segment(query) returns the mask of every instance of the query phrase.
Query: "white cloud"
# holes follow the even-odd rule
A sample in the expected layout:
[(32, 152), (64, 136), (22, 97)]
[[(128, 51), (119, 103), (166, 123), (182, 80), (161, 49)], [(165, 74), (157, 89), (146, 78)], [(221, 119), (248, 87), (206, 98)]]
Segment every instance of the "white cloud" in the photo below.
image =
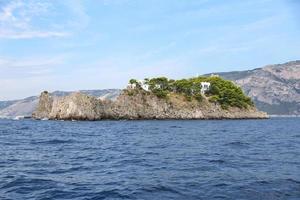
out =
[[(73, 31), (79, 28), (82, 28), (88, 24), (88, 20), (89, 18), (84, 9), (80, 1), (75, 1), (63, 2), (44, 0), (45, 1), (37, 0), (14, 0), (0, 6), (0, 38), (7, 39), (24, 39), (37, 38), (60, 37), (65, 37), (71, 35)], [(62, 14), (58, 9), (62, 4), (65, 8)], [(60, 13), (61, 20), (57, 20), (57, 16), (53, 13)]]
[(56, 88), (59, 88), (59, 86), (63, 81), (53, 78), (60, 74), (58, 69), (65, 65), (65, 61), (66, 57), (63, 55), (60, 56), (52, 57), (42, 57), (20, 58), (0, 58), (0, 100), (5, 100), (22, 98), (30, 96), (39, 94), (43, 90), (48, 90)]
[(85, 8), (80, 0), (66, 0), (65, 2), (64, 0), (64, 5), (69, 9), (74, 17), (75, 20), (70, 20), (72, 21), (67, 22), (67, 25), (73, 28), (78, 29), (82, 29), (86, 27), (89, 23), (90, 19), (87, 13), (86, 12)]
[(243, 31), (247, 31), (247, 32), (251, 31), (255, 32), (256, 31), (266, 30), (282, 24), (286, 21), (287, 21), (288, 17), (287, 15), (283, 15), (282, 13), (281, 15), (275, 14), (277, 15), (268, 16), (264, 18), (259, 19), (253, 22), (243, 25), (242, 28)]
[(48, 75), (52, 73), (55, 68), (60, 66), (65, 63), (64, 62), (65, 58), (62, 56), (56, 56), (58, 57), (50, 58), (32, 58), (18, 59), (14, 59), (0, 58), (0, 69), (1, 71), (0, 78), (17, 78), (32, 77), (42, 75)]
[(13, 39), (22, 39), (39, 38), (57, 37), (64, 37), (70, 35), (69, 33), (60, 32), (44, 31), (19, 31), (21, 32), (9, 30), (8, 31), (2, 30), (0, 30), (0, 38)]

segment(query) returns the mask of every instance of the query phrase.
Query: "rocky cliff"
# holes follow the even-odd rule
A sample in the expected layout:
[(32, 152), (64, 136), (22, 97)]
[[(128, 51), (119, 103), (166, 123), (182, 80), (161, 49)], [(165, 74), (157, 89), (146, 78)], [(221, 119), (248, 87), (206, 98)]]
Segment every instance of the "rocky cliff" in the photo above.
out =
[(284, 64), (268, 65), (264, 67), (251, 70), (220, 73), (215, 73), (226, 79), (232, 80), (242, 87), (245, 93), (252, 98), (258, 108), (270, 114), (277, 115), (300, 115), (300, 61), (292, 61)]
[(32, 116), (37, 119), (48, 118), (58, 120), (91, 120), (114, 119), (238, 119), (267, 118), (267, 114), (263, 112), (258, 111), (255, 107), (243, 108), (232, 107), (227, 109), (223, 109), (217, 104), (211, 103), (205, 98), (200, 102), (195, 100), (187, 101), (184, 96), (177, 94), (171, 94), (166, 98), (160, 98), (151, 93), (139, 90), (124, 90), (115, 101), (98, 99), (81, 93), (74, 93), (66, 97), (54, 98), (50, 96), (45, 92), (41, 94), (40, 101), (37, 109)]
[[(13, 118), (17, 116), (31, 116), (32, 114), (37, 108), (39, 101), (39, 96), (31, 96), (33, 97), (28, 97), (24, 99), (9, 101), (0, 101), (0, 117), (7, 118)], [(121, 90), (117, 89), (107, 89), (103, 90), (82, 90), (78, 92), (101, 99), (109, 99), (113, 100), (114, 99), (119, 95)], [(48, 94), (53, 98), (58, 97), (62, 97), (67, 96), (75, 92), (63, 91), (56, 91)]]

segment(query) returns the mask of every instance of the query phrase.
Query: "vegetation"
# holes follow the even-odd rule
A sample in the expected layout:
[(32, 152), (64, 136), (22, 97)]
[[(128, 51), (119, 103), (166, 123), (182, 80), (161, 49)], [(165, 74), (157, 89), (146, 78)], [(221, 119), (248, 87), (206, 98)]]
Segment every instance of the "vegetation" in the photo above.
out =
[(149, 84), (149, 89), (156, 95), (160, 98), (166, 98), (169, 92), (170, 92), (169, 87), (169, 80), (167, 78), (163, 77), (158, 77), (160, 78), (146, 79), (145, 78), (145, 83)]
[[(245, 95), (240, 87), (236, 86), (233, 82), (223, 79), (219, 77), (203, 77), (198, 77), (187, 79), (175, 80), (169, 79), (165, 77), (161, 77), (150, 79), (145, 79), (145, 84), (149, 84), (149, 90), (160, 98), (167, 98), (169, 93), (176, 93), (184, 95), (188, 101), (195, 99), (201, 102), (204, 97), (201, 93), (201, 82), (209, 82), (211, 85), (204, 95), (207, 97), (210, 102), (217, 103), (221, 105), (225, 109), (232, 107), (246, 108), (249, 106), (253, 106), (253, 103), (250, 98)], [(130, 82), (132, 84), (136, 84), (137, 88), (141, 88), (137, 80), (131, 79)]]
[(130, 79), (129, 83), (132, 84), (137, 84), (139, 82), (135, 79)]

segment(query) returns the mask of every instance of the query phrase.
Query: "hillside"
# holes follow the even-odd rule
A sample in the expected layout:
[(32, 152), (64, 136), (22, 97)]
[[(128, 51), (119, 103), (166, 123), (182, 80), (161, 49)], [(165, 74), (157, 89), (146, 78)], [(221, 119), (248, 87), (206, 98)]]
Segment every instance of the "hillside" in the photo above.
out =
[(243, 71), (239, 71), (220, 73), (213, 73), (219, 75), (225, 79), (232, 80), (236, 83), (241, 86), (245, 93), (252, 98), (258, 109), (266, 112), (272, 115), (300, 115), (300, 61), (292, 61), (284, 64), (268, 65), (264, 67), (251, 70)]
[[(36, 108), (39, 100), (39, 96), (33, 96), (23, 99), (19, 100), (7, 101), (0, 101), (0, 118), (3, 117), (7, 117), (26, 116), (31, 116), (33, 112)], [(114, 99), (120, 94), (120, 90), (116, 89), (106, 89), (104, 90), (81, 90), (80, 92), (87, 95), (102, 99)], [(50, 94), (54, 97), (58, 97), (67, 96), (74, 92), (71, 91), (55, 91)]]
[(149, 119), (263, 119), (268, 118), (267, 114), (256, 109), (249, 97), (245, 96), (241, 89), (231, 82), (217, 77), (199, 77), (187, 79), (175, 80), (169, 79), (165, 77), (161, 77), (140, 81), (131, 79), (127, 88), (122, 91), (115, 101), (98, 99), (79, 92), (67, 96), (54, 98), (46, 91), (41, 94), (38, 106), (33, 114), (33, 118), (38, 119), (65, 120), (89, 120), (118, 119), (135, 120), (140, 119), (144, 120)]

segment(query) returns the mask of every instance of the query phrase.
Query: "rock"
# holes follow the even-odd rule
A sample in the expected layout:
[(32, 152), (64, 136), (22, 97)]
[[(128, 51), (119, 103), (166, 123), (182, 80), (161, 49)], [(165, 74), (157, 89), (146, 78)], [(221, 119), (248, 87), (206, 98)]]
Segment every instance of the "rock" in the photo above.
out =
[[(9, 118), (13, 118), (17, 116), (23, 116), (27, 117), (32, 116), (33, 113), (37, 108), (39, 100), (39, 96), (32, 96), (24, 99), (9, 101), (0, 101), (0, 116), (6, 117)], [(81, 90), (80, 93), (81, 93), (98, 98), (104, 100), (108, 99), (115, 100), (120, 93), (122, 91), (118, 89), (105, 89), (103, 90)], [(58, 91), (54, 91), (54, 92), (48, 94), (53, 98), (67, 96), (75, 92)]]
[(37, 111), (34, 113), (33, 117), (37, 119), (46, 118), (60, 120), (91, 120), (114, 119), (187, 119), (253, 119), (251, 118), (262, 119), (268, 117), (266, 113), (258, 111), (255, 107), (249, 107), (248, 109), (232, 108), (225, 110), (218, 105), (209, 102), (205, 97), (201, 103), (195, 100), (187, 101), (184, 96), (173, 93), (169, 95), (167, 99), (158, 98), (157, 96), (151, 93), (140, 90), (131, 90), (133, 91), (124, 90), (121, 94), (115, 101), (103, 100), (80, 93), (74, 93), (68, 96), (55, 98), (54, 100), (46, 93), (42, 93), (40, 99)]
[(70, 95), (65, 97), (57, 98), (53, 101), (53, 106), (51, 111), (49, 114), (49, 119), (59, 119), (80, 120), (94, 120), (99, 119), (100, 115), (99, 117), (101, 106), (101, 101), (98, 101), (96, 98), (79, 93), (74, 93)]
[(36, 110), (32, 115), (32, 117), (38, 119), (49, 118), (50, 113), (52, 109), (53, 103), (53, 99), (47, 91), (43, 91), (45, 92), (42, 92), (40, 98), (39, 97), (39, 102)]
[(202, 102), (198, 102), (197, 100), (187, 101), (183, 95), (173, 94), (168, 97), (168, 99), (161, 99), (153, 94), (140, 91), (133, 96), (127, 95), (127, 93), (125, 92), (119, 96), (119, 98), (114, 102), (115, 112), (118, 118), (131, 119), (216, 119), (255, 118), (266, 118), (268, 117), (266, 113), (258, 111), (255, 107), (250, 107), (247, 109), (233, 108), (229, 108), (229, 110), (223, 110), (220, 105), (210, 103), (205, 97)]

